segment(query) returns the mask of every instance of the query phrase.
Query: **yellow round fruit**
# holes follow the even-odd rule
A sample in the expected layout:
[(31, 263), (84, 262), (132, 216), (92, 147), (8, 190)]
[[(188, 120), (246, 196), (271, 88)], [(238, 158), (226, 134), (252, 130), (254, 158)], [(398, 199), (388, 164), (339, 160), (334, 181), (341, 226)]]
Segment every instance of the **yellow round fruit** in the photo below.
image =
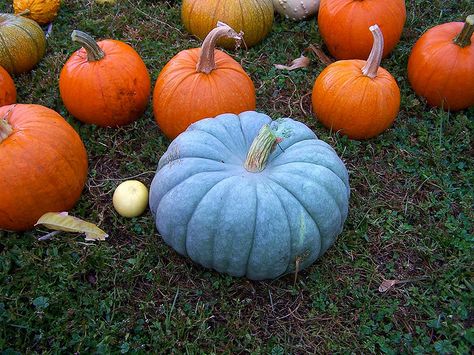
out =
[(144, 184), (136, 180), (129, 180), (121, 183), (115, 190), (113, 196), (113, 205), (115, 209), (121, 216), (130, 218), (139, 216), (144, 212), (148, 204), (148, 189)]

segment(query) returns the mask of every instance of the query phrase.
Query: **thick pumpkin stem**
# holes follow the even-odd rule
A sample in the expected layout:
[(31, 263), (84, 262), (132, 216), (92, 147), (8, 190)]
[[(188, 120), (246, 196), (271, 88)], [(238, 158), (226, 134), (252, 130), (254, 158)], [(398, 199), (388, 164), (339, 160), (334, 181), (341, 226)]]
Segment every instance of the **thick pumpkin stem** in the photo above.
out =
[(243, 32), (238, 33), (229, 26), (222, 22), (218, 22), (217, 27), (212, 30), (206, 37), (203, 42), (201, 49), (200, 57), (196, 67), (196, 71), (208, 74), (214, 70), (216, 66), (214, 55), (215, 47), (218, 40), (223, 37), (231, 38), (237, 41), (242, 41), (243, 37)]
[(383, 35), (378, 25), (374, 25), (369, 28), (370, 32), (371, 31), (374, 38), (374, 41), (372, 49), (368, 59), (366, 63), (362, 69), (362, 73), (367, 76), (374, 79), (377, 75), (378, 69), (380, 65), (382, 59), (384, 47), (384, 40)]
[(1, 143), (10, 136), (13, 131), (13, 129), (11, 125), (8, 122), (6, 118), (6, 117), (0, 119), (0, 143)]
[(252, 143), (248, 153), (244, 166), (247, 171), (252, 172), (260, 172), (264, 170), (267, 163), (268, 158), (278, 142), (279, 142), (279, 138), (277, 136), (268, 125), (264, 125), (260, 130), (258, 134)]
[(99, 46), (97, 43), (91, 36), (84, 32), (78, 30), (74, 30), (71, 35), (72, 41), (79, 43), (83, 46), (87, 53), (87, 58), (89, 62), (98, 61), (105, 57), (105, 53)]
[(468, 46), (471, 45), (471, 38), (474, 33), (474, 15), (469, 15), (466, 20), (463, 28), (460, 34), (454, 39), (454, 43), (458, 45), (463, 48)]

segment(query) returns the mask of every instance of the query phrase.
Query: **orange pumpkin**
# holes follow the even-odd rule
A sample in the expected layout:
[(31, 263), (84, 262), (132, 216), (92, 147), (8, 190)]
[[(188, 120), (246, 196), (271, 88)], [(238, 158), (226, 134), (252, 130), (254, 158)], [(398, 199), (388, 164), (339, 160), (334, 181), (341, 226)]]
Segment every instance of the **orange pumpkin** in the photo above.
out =
[(232, 113), (236, 114), (249, 110), (254, 110), (256, 105), (255, 90), (253, 83), (240, 65), (228, 55), (221, 51), (215, 49), (216, 41), (223, 36), (240, 40), (241, 36), (226, 24), (219, 23), (217, 28), (210, 32), (204, 41), (202, 47), (183, 51), (179, 53), (168, 62), (159, 75), (154, 89), (153, 102), (155, 119), (160, 128), (168, 138), (174, 138), (188, 127), (192, 123), (204, 118), (213, 117), (223, 113)]
[(40, 216), (47, 212), (55, 212), (66, 211), (73, 207), (81, 195), (87, 176), (87, 154), (81, 139), (74, 129), (55, 111), (39, 105), (16, 104), (0, 107), (0, 187), (0, 229), (22, 231), (32, 228)]
[(0, 107), (6, 105), (12, 104), (16, 102), (16, 89), (13, 80), (10, 76), (7, 71), (0, 66)]
[(110, 126), (115, 127), (128, 124), (139, 118), (143, 113), (148, 103), (151, 89), (151, 81), (146, 67), (143, 61), (134, 49), (121, 41), (113, 40), (104, 40), (96, 43), (92, 37), (81, 31), (73, 31), (72, 36), (73, 41), (81, 43), (84, 47), (75, 52), (68, 60), (61, 71), (59, 82), (60, 95), (65, 106), (71, 115), (83, 122), (104, 127)]
[(14, 11), (16, 15), (20, 15), (31, 19), (37, 22), (38, 24), (43, 25), (47, 24), (53, 21), (56, 17), (60, 7), (60, 0), (13, 0), (13, 5)]
[(413, 48), (409, 58), (408, 67), (408, 78), (415, 92), (426, 99), (429, 105), (453, 111), (467, 108), (474, 105), (474, 15), (469, 15), (464, 24), (460, 22), (452, 22), (436, 26), (427, 31), (417, 42)]
[(386, 57), (393, 49), (399, 41), (401, 36), (406, 18), (405, 0), (321, 0), (318, 16), (318, 24), (321, 35), (330, 53), (337, 59), (366, 59), (371, 51), (372, 45), (372, 35), (368, 29), (372, 24), (377, 23), (384, 34), (385, 45), (384, 46), (383, 57)]
[(400, 90), (395, 80), (391, 74), (380, 66), (383, 49), (383, 36), (379, 27), (376, 25), (369, 28), (374, 37), (373, 48), (367, 61), (357, 60), (343, 60), (333, 63), (324, 69), (316, 80), (312, 94), (312, 102), (315, 115), (322, 124), (334, 131), (338, 131), (352, 139), (367, 139), (375, 136), (387, 129), (394, 121), (399, 111), (400, 103)]

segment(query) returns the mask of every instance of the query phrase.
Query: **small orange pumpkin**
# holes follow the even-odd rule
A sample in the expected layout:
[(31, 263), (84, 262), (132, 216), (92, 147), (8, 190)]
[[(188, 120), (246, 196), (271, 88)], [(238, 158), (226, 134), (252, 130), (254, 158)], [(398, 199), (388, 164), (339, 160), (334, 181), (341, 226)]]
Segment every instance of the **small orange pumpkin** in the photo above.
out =
[(72, 36), (73, 41), (81, 43), (84, 47), (75, 52), (68, 60), (61, 71), (59, 82), (60, 95), (65, 106), (71, 115), (83, 122), (104, 127), (115, 127), (128, 124), (139, 118), (143, 113), (148, 103), (151, 89), (151, 82), (146, 66), (136, 51), (130, 46), (123, 42), (115, 40), (104, 40), (96, 43), (92, 37), (82, 31), (73, 31)]
[(12, 104), (16, 102), (16, 89), (13, 80), (10, 76), (7, 71), (0, 66), (0, 106), (8, 105)]
[(32, 228), (40, 216), (47, 212), (58, 212), (70, 210), (80, 197), (87, 177), (87, 154), (84, 146), (78, 134), (59, 114), (52, 110), (39, 105), (17, 104), (0, 107), (0, 229), (22, 231)]
[(453, 111), (464, 109), (474, 105), (474, 15), (469, 15), (464, 24), (460, 22), (453, 22), (435, 26), (422, 35), (413, 48), (408, 61), (408, 78), (415, 92), (426, 99), (429, 105)]
[(232, 113), (236, 114), (246, 111), (255, 109), (256, 104), (255, 89), (252, 81), (239, 64), (227, 54), (215, 49), (216, 41), (223, 36), (241, 41), (241, 36), (226, 24), (218, 23), (217, 27), (209, 33), (203, 43), (202, 48), (198, 48), (182, 51), (170, 60), (162, 70), (155, 85), (153, 97), (153, 106), (155, 119), (160, 128), (168, 138), (174, 138), (188, 127), (192, 123), (204, 118), (213, 117), (225, 113)]
[(56, 17), (60, 7), (60, 0), (13, 0), (13, 5), (14, 11), (16, 15), (20, 15), (31, 19), (37, 22), (38, 24), (43, 25), (47, 24), (53, 21)]
[(312, 94), (312, 102), (315, 115), (322, 124), (334, 131), (338, 131), (352, 139), (367, 139), (375, 136), (387, 129), (394, 121), (399, 111), (400, 103), (400, 90), (393, 76), (386, 70), (380, 67), (383, 50), (383, 36), (379, 27), (375, 25), (369, 28), (374, 37), (373, 48), (367, 61), (357, 60), (342, 60), (331, 64), (323, 70), (316, 80)]
[(360, 59), (365, 60), (368, 56), (372, 47), (372, 36), (368, 28), (374, 23), (378, 24), (384, 36), (384, 46), (383, 57), (386, 57), (393, 49), (399, 41), (401, 36), (406, 18), (406, 9), (404, 0), (321, 0), (318, 16), (318, 26), (322, 37), (330, 53), (337, 59)]

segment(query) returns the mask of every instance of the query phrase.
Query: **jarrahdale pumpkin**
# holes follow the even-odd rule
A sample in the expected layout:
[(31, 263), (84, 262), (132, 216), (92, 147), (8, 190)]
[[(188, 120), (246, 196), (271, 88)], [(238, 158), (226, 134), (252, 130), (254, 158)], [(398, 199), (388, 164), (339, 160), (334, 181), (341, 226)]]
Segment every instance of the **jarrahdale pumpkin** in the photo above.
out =
[[(244, 35), (245, 46), (250, 47), (255, 45), (263, 40), (268, 34), (272, 28), (274, 16), (274, 10), (272, 0), (183, 0), (182, 4), (181, 13), (182, 21), (187, 31), (193, 34), (202, 40), (207, 36), (210, 31), (214, 29), (218, 21), (224, 22), (238, 32), (242, 31)], [(235, 41), (231, 38), (222, 38), (217, 44), (232, 50), (235, 46)]]
[(80, 43), (83, 47), (75, 52), (68, 60), (63, 67), (60, 74), (59, 83), (60, 94), (64, 104), (69, 113), (82, 122), (103, 127), (115, 127), (129, 124), (140, 118), (147, 106), (151, 90), (151, 83), (148, 71), (143, 61), (137, 52), (129, 45), (121, 41), (109, 39), (97, 42), (89, 35), (81, 31), (74, 30), (71, 37), (74, 42)]
[(376, 136), (391, 126), (398, 114), (400, 106), (400, 92), (397, 82), (389, 72), (380, 66), (383, 50), (383, 35), (378, 26), (374, 25), (369, 28), (374, 37), (372, 50), (367, 61), (359, 60), (343, 60), (332, 63), (323, 70), (316, 80), (313, 88), (312, 97), (313, 110), (316, 117), (323, 125), (334, 131), (338, 131), (352, 139), (367, 139)]
[(37, 22), (38, 24), (43, 25), (47, 24), (53, 21), (57, 16), (60, 6), (60, 0), (13, 0), (13, 5), (14, 11), (16, 15), (20, 15), (31, 19)]
[(215, 49), (216, 41), (223, 37), (241, 39), (241, 35), (224, 23), (218, 23), (217, 27), (208, 34), (201, 47), (182, 51), (170, 60), (161, 71), (156, 82), (153, 95), (153, 109), (155, 119), (159, 127), (168, 138), (174, 138), (185, 130), (191, 123), (223, 113), (237, 113), (255, 109), (256, 104), (255, 89), (252, 81), (240, 65), (231, 57), (222, 51)]
[(87, 177), (87, 170), (88, 164), (86, 150), (79, 136), (73, 128), (56, 112), (41, 105), (19, 104), (0, 107), (0, 187), (0, 230), (24, 231), (32, 228), (40, 216), (47, 212), (58, 212), (67, 211), (73, 207), (80, 197)]
[(277, 12), (283, 16), (289, 19), (296, 21), (306, 19), (316, 14), (318, 10), (320, 1), (318, 0), (273, 0), (274, 7)]
[(469, 15), (465, 22), (454, 22), (442, 24), (432, 28), (422, 35), (413, 48), (408, 61), (408, 77), (412, 87), (417, 94), (425, 98), (430, 106), (440, 107), (446, 110), (454, 111), (464, 109), (474, 105), (474, 15)]
[(368, 57), (372, 47), (372, 36), (368, 29), (372, 24), (377, 23), (383, 32), (385, 40), (383, 55), (384, 58), (392, 51), (400, 39), (406, 19), (406, 13), (405, 0), (321, 0), (318, 15), (318, 26), (322, 37), (331, 55), (338, 59), (364, 59)]
[(226, 114), (194, 123), (174, 140), (160, 160), (150, 190), (150, 206), (158, 230), (164, 241), (180, 254), (188, 257), (202, 266), (235, 276), (245, 276), (253, 280), (272, 279), (288, 273), (298, 272), (309, 266), (330, 247), (341, 232), (348, 213), (348, 204), (350, 192), (348, 174), (344, 164), (333, 149), (320, 139), (304, 124), (289, 118), (273, 121), (265, 114), (249, 111), (238, 115)]
[(44, 56), (46, 49), (46, 40), (44, 32), (38, 24), (34, 21), (24, 17), (11, 14), (0, 14), (0, 65), (11, 74), (18, 74), (30, 71)]
[(16, 102), (16, 89), (13, 80), (10, 76), (7, 71), (0, 66), (0, 106), (8, 105), (12, 104)]

